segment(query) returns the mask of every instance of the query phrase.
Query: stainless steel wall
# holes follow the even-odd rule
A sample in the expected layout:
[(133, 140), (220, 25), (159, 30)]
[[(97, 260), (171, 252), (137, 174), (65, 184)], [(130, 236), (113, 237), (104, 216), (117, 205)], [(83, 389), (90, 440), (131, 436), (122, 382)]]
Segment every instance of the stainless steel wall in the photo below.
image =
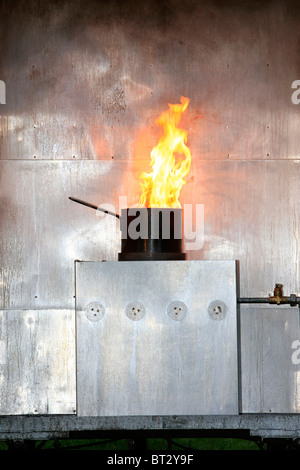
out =
[[(240, 261), (240, 296), (267, 296), (277, 282), (283, 283), (285, 294), (300, 293), (299, 248), (300, 106), (292, 102), (292, 82), (300, 78), (299, 8), (297, 0), (242, 1), (194, 0), (132, 1), (9, 1), (1, 0), (0, 79), (6, 83), (6, 104), (0, 104), (0, 224), (0, 307), (9, 320), (18, 312), (34, 311), (43, 323), (42, 312), (51, 310), (54, 315), (74, 309), (74, 260), (116, 260), (120, 245), (118, 221), (108, 216), (97, 217), (96, 212), (68, 201), (68, 196), (76, 196), (96, 204), (106, 203), (119, 207), (119, 196), (126, 196), (129, 204), (137, 202), (139, 195), (139, 173), (149, 168), (150, 151), (157, 141), (160, 130), (154, 124), (155, 118), (171, 103), (177, 103), (182, 95), (189, 97), (190, 103), (181, 124), (188, 130), (188, 143), (192, 153), (192, 169), (182, 192), (181, 203), (204, 204), (204, 242), (202, 248), (188, 251), (188, 259), (235, 259)], [(291, 363), (291, 341), (300, 337), (297, 309), (271, 310), (244, 306), (241, 315), (241, 335), (242, 409), (248, 412), (299, 411), (299, 366)], [(8, 355), (11, 330), (4, 321), (1, 331), (1, 394), (11, 398), (1, 402), (0, 412), (35, 412), (35, 403), (29, 411), (8, 392), (14, 388), (14, 379), (2, 386), (20, 362)], [(73, 380), (69, 381), (70, 404), (66, 402), (66, 390), (61, 392), (57, 376), (52, 388), (65, 405), (59, 408), (61, 413), (73, 410)], [(49, 352), (48, 362), (57, 361), (59, 348)], [(56, 330), (53, 322), (47, 326), (50, 339)], [(21, 336), (13, 338), (18, 349), (22, 347)], [(277, 362), (273, 375), (267, 373)], [(258, 386), (265, 393), (257, 395)], [(288, 379), (284, 371), (289, 367)]]

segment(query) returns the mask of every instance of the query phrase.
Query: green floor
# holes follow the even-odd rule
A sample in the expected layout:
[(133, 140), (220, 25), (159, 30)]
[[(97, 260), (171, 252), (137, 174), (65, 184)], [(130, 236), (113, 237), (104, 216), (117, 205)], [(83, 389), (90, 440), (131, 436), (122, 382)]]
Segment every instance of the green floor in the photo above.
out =
[[(174, 451), (213, 450), (260, 450), (259, 446), (255, 443), (247, 440), (227, 438), (209, 438), (171, 439), (151, 438), (147, 440), (147, 450)], [(115, 440), (107, 439), (91, 440), (84, 439), (80, 440), (60, 440), (38, 441), (30, 445), (39, 450), (48, 450), (52, 449), (67, 450), (116, 450), (134, 450), (134, 445), (133, 441), (129, 439)], [(0, 450), (9, 450), (9, 445), (5, 442), (0, 442)]]

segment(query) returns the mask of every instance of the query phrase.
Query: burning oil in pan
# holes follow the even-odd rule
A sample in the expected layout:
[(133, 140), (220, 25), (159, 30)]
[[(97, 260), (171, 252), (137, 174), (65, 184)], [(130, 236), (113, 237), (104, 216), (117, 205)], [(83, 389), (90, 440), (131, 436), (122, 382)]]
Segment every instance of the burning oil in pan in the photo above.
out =
[(111, 213), (78, 199), (69, 197), (71, 200), (118, 217), (120, 221), (121, 239), (121, 251), (118, 255), (119, 261), (147, 260), (184, 260), (186, 255), (182, 251), (182, 211), (179, 197), (182, 187), (186, 182), (184, 178), (190, 170), (191, 162), (191, 152), (186, 144), (188, 132), (178, 127), (182, 114), (187, 108), (189, 104), (189, 99), (182, 96), (179, 104), (169, 104), (169, 109), (161, 114), (155, 123), (162, 127), (162, 134), (157, 145), (152, 149), (150, 162), (151, 172), (141, 174), (141, 185), (142, 189), (139, 207), (122, 209), (120, 215)]
[(142, 193), (140, 199), (141, 209), (122, 209), (120, 222), (122, 241), (118, 260), (178, 260), (185, 259), (185, 255), (182, 251), (182, 211), (179, 199), (180, 192), (185, 182), (184, 177), (189, 173), (191, 162), (191, 152), (186, 144), (188, 132), (178, 127), (182, 113), (188, 108), (189, 98), (181, 97), (181, 104), (169, 104), (169, 109), (161, 114), (155, 123), (161, 126), (163, 131), (160, 140), (151, 153), (151, 173), (142, 173), (141, 178)]

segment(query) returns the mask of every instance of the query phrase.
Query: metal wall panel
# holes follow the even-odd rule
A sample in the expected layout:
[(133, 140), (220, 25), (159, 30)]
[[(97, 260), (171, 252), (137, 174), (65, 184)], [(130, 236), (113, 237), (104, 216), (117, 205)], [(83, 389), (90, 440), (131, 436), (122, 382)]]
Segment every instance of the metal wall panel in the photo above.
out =
[(111, 197), (110, 184), (111, 179), (117, 186), (121, 176), (120, 165), (116, 174), (116, 167), (109, 162), (52, 162), (6, 161), (1, 163), (1, 200), (0, 205), (2, 238), (0, 247), (1, 263), (0, 306), (4, 308), (74, 308), (74, 259), (87, 259), (98, 260), (109, 256), (116, 260), (120, 245), (119, 234), (119, 223), (116, 218), (107, 216), (101, 217), (100, 213), (71, 202), (67, 197), (73, 194), (78, 195), (83, 194), (96, 203), (100, 194), (103, 202), (111, 201)]
[[(1, 163), (1, 222), (2, 242), (0, 246), (1, 264), (0, 304), (2, 308), (74, 308), (74, 280), (73, 263), (75, 259), (91, 261), (116, 260), (120, 247), (119, 221), (115, 218), (69, 201), (68, 196), (77, 196), (96, 204), (109, 203), (119, 210), (119, 195), (126, 197), (130, 205), (137, 201), (136, 196), (139, 190), (139, 175), (145, 166), (145, 161), (133, 168), (125, 163), (91, 161), (71, 162), (50, 162), (6, 161)], [(300, 198), (296, 197), (300, 175), (299, 161), (222, 161), (206, 162), (193, 162), (189, 183), (185, 185), (182, 194), (182, 204), (193, 202), (193, 211), (185, 220), (187, 230), (192, 225), (197, 228), (195, 204), (204, 204), (204, 224), (198, 225), (201, 245), (190, 246), (188, 259), (237, 259), (240, 265), (240, 296), (251, 297), (267, 296), (277, 282), (284, 284), (284, 294), (299, 293), (299, 254), (298, 250)]]
[(62, 310), (19, 310), (7, 311), (1, 310), (0, 315), (0, 415), (35, 414), (74, 414), (76, 410), (75, 334), (75, 322), (74, 311)]
[(110, 159), (112, 155), (117, 159), (145, 158), (156, 142), (157, 134), (153, 128), (154, 121), (168, 102), (176, 102), (182, 94), (191, 98), (190, 111), (186, 121), (190, 136), (193, 159), (266, 159), (299, 158), (300, 117), (296, 107), (291, 101), (291, 84), (299, 75), (298, 29), (299, 11), (297, 1), (204, 1), (148, 0), (138, 3), (130, 1), (91, 1), (88, 6), (81, 0), (66, 2), (46, 2), (18, 0), (14, 2), (14, 8), (6, 1), (2, 1), (1, 62), (2, 79), (7, 82), (7, 104), (2, 107), (0, 153), (2, 159), (73, 159)]
[(292, 344), (300, 339), (299, 320), (299, 309), (294, 307), (254, 306), (242, 306), (241, 311), (241, 365), (242, 375), (241, 388), (242, 412), (247, 413), (300, 413), (300, 365), (293, 358), (294, 349)]
[[(238, 259), (240, 267), (240, 297), (265, 297), (272, 291), (276, 283), (283, 283), (285, 294), (298, 293), (300, 288), (299, 265), (299, 227), (300, 199), (297, 195), (299, 190), (300, 170), (299, 160), (283, 161), (195, 162), (191, 174), (192, 182), (184, 186), (184, 202), (204, 203), (204, 228), (203, 245), (200, 250), (190, 250), (189, 259)], [(194, 227), (196, 225), (194, 208)]]
[(236, 267), (234, 261), (163, 261), (137, 262), (76, 262), (77, 376), (77, 416), (187, 415), (238, 414), (237, 318), (236, 313)]

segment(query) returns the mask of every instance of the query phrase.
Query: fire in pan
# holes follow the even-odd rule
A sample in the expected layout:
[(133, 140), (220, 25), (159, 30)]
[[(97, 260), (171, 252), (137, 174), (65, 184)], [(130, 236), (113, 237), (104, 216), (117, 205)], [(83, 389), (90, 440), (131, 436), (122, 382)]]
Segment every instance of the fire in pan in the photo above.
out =
[(185, 259), (185, 255), (182, 251), (182, 211), (179, 197), (182, 186), (186, 183), (184, 177), (189, 173), (191, 162), (191, 152), (186, 144), (187, 138), (186, 131), (178, 127), (183, 112), (188, 108), (189, 98), (181, 97), (181, 104), (169, 104), (169, 109), (161, 114), (155, 123), (162, 127), (163, 132), (157, 145), (151, 151), (151, 163), (152, 171), (148, 173), (142, 173), (141, 178), (142, 191), (139, 206), (134, 208), (121, 209), (121, 216), (76, 198), (69, 197), (74, 201), (114, 216), (120, 219), (121, 241), (121, 252), (118, 257), (119, 261), (148, 260), (180, 260)]

